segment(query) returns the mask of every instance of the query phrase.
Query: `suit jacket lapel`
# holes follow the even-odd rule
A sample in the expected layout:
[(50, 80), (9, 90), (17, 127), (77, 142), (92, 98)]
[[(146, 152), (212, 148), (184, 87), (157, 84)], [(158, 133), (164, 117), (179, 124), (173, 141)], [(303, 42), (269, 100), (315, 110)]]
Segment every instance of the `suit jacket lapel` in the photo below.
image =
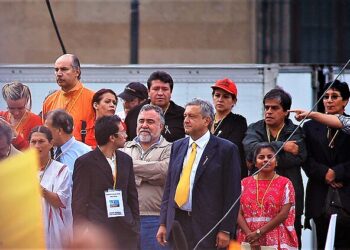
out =
[(108, 178), (113, 180), (113, 176), (111, 168), (106, 158), (103, 154), (98, 147), (94, 150), (94, 156), (96, 163), (95, 165), (105, 174)]
[(210, 135), (210, 137), (209, 142), (208, 142), (202, 155), (198, 165), (195, 177), (194, 184), (195, 185), (198, 180), (205, 170), (206, 168), (214, 158), (215, 154), (215, 148), (217, 145), (217, 141), (215, 140), (213, 135)]
[(177, 153), (176, 151), (177, 156), (175, 161), (174, 164), (175, 168), (175, 172), (176, 180), (179, 180), (183, 167), (183, 165), (184, 159), (187, 153), (189, 142), (189, 138), (185, 138), (187, 139), (183, 140), (181, 145), (179, 145), (179, 149)]

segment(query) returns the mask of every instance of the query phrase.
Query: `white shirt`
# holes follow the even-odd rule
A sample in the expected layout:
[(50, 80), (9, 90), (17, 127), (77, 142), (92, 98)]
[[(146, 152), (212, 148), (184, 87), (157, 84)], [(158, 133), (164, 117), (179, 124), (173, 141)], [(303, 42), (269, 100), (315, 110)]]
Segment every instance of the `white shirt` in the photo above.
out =
[(190, 137), (189, 142), (187, 153), (183, 163), (183, 167), (186, 163), (188, 158), (191, 153), (192, 149), (192, 144), (194, 141), (197, 145), (196, 153), (196, 157), (193, 164), (190, 176), (190, 189), (189, 198), (187, 202), (181, 207), (182, 210), (191, 211), (192, 211), (192, 191), (198, 165), (203, 153), (206, 146), (209, 141), (210, 137), (210, 134), (209, 129), (204, 135), (195, 141)]
[(116, 154), (114, 153), (112, 157), (113, 158), (110, 158), (106, 157), (107, 160), (111, 168), (113, 176), (116, 176)]

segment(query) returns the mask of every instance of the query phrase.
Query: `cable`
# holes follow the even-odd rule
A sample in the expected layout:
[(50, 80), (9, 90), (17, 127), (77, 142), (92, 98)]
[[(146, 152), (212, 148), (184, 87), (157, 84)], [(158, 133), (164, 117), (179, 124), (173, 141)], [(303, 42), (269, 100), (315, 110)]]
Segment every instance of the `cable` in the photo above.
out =
[(52, 22), (54, 26), (55, 31), (57, 36), (62, 49), (63, 54), (66, 54), (67, 53), (61, 37), (60, 34), (58, 27), (56, 23), (54, 15), (52, 11), (51, 5), (49, 0), (46, 0), (46, 2), (50, 15)]
[[(324, 92), (307, 114), (300, 122), (295, 129), (290, 135), (283, 143), (281, 147), (277, 150), (273, 157), (269, 159), (267, 163), (266, 163), (257, 171), (253, 174), (253, 176), (257, 175), (260, 171), (266, 167), (273, 159), (275, 159), (278, 154), (283, 148), (284, 146), (292, 137), (301, 126), (307, 118), (308, 116), (315, 108), (322, 99), (326, 92), (332, 87), (334, 83), (343, 72), (346, 68), (350, 62), (350, 59), (349, 59), (334, 79), (330, 85)], [(240, 199), (242, 194), (240, 194), (236, 200), (221, 219), (210, 229), (208, 233), (201, 238), (196, 245), (193, 250), (196, 250), (200, 243), (215, 230), (216, 227), (225, 219), (235, 206)]]

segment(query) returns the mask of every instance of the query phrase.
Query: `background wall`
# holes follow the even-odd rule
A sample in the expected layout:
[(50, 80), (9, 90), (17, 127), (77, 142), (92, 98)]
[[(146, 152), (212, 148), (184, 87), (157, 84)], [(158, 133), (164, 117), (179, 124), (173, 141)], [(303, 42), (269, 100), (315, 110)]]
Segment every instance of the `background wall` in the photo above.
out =
[[(255, 6), (254, 1), (244, 0), (139, 0), (140, 21), (139, 32), (139, 63), (255, 63)], [(51, 5), (67, 51), (78, 55), (82, 63), (111, 64), (128, 64), (130, 55), (130, 0), (51, 0)], [(53, 63), (62, 52), (51, 21), (45, 1), (41, 0), (0, 0), (0, 28), (1, 32), (0, 47), (0, 63)]]

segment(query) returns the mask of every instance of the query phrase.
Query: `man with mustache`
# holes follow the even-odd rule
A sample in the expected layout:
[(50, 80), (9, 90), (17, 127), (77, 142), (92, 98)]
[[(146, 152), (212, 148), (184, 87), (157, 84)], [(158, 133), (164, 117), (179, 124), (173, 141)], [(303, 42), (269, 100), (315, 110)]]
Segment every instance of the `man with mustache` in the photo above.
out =
[(94, 112), (91, 103), (94, 92), (92, 90), (85, 88), (80, 80), (81, 73), (80, 64), (78, 57), (72, 54), (64, 54), (57, 59), (54, 66), (56, 81), (61, 89), (53, 93), (46, 98), (43, 105), (42, 116), (45, 117), (50, 110), (63, 109), (73, 117), (74, 121), (74, 126), (73, 135), (77, 140), (82, 141), (82, 137), (86, 134), (86, 125), (92, 120), (94, 120)]
[[(247, 164), (251, 169), (254, 167), (252, 162), (253, 158), (253, 153), (258, 143), (265, 142), (269, 142), (277, 149), (281, 147), (297, 126), (289, 119), (289, 110), (291, 106), (292, 100), (290, 95), (282, 89), (277, 87), (269, 91), (263, 98), (264, 112), (264, 119), (256, 122), (249, 125), (243, 143), (244, 149), (246, 154)], [(299, 247), (301, 247), (301, 230), (302, 226), (301, 221), (301, 217), (303, 213), (303, 209), (304, 191), (301, 173), (301, 167), (307, 156), (306, 147), (302, 130), (298, 129), (294, 135), (284, 144), (283, 149), (278, 153), (276, 172), (280, 175), (288, 178), (292, 181), (296, 195), (296, 203), (293, 207), (296, 212), (295, 222), (294, 224), (296, 232), (297, 232)]]
[(127, 142), (122, 150), (132, 157), (135, 177), (138, 194), (141, 223), (141, 249), (166, 249), (158, 244), (155, 237), (158, 229), (159, 223), (160, 207), (166, 178), (167, 174), (171, 147), (171, 143), (167, 142), (161, 134), (165, 123), (163, 111), (160, 107), (148, 104), (141, 107), (137, 120), (137, 130), (136, 128), (137, 137), (132, 141)]

